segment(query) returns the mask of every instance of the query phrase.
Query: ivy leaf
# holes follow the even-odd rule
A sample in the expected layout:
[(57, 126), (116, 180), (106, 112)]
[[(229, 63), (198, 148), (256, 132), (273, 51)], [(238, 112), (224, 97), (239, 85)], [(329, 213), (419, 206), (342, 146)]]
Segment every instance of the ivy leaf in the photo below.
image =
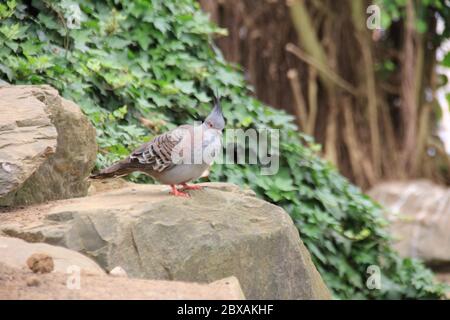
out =
[(123, 49), (127, 47), (131, 42), (129, 39), (125, 39), (118, 37), (110, 37), (106, 39), (106, 43), (108, 44), (110, 48), (117, 49)]
[(294, 187), (292, 179), (288, 179), (281, 177), (276, 177), (274, 181), (274, 186), (281, 191), (293, 191), (297, 189)]
[(13, 40), (20, 39), (24, 37), (27, 29), (28, 29), (28, 26), (22, 26), (18, 23), (11, 25), (5, 24), (0, 27), (0, 33), (1, 33), (9, 40)]
[(154, 26), (160, 31), (164, 34), (169, 30), (169, 25), (165, 19), (161, 18), (155, 18), (153, 21)]
[(149, 30), (144, 30), (143, 28), (139, 28), (134, 31), (134, 37), (144, 51), (148, 49), (150, 44), (153, 43), (153, 39), (149, 36), (148, 31)]
[(0, 63), (0, 71), (4, 73), (8, 78), (9, 81), (12, 81), (13, 79), (13, 71), (7, 66)]
[(211, 101), (211, 98), (204, 92), (196, 92), (194, 95), (199, 101), (203, 103), (207, 103)]
[(88, 43), (93, 40), (92, 38), (93, 36), (91, 31), (89, 30), (73, 30), (70, 34), (71, 37), (74, 41), (74, 48), (82, 52), (87, 52), (89, 49)]
[(194, 81), (187, 81), (175, 80), (174, 85), (182, 92), (186, 94), (191, 94), (195, 92), (194, 85)]
[(124, 119), (124, 118), (128, 111), (127, 105), (124, 105), (124, 106), (115, 110), (112, 114), (115, 118), (116, 119)]
[(41, 12), (41, 13), (38, 14), (38, 19), (47, 29), (54, 30), (59, 30), (63, 27), (57, 22), (57, 20), (51, 17), (46, 15)]

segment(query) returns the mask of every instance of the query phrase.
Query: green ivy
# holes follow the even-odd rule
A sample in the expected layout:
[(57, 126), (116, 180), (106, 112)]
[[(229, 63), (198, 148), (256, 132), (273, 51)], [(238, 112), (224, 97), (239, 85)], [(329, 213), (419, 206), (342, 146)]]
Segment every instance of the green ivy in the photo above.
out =
[[(419, 0), (414, 2), (415, 12), (416, 10), (415, 29), (420, 33), (426, 33), (428, 30), (428, 22), (427, 24), (428, 15), (434, 14), (444, 22), (450, 21), (450, 5), (442, 0)], [(406, 12), (405, 8), (408, 0), (376, 0), (375, 3), (379, 5), (381, 9), (381, 23), (383, 28), (387, 29), (395, 22), (405, 18)], [(438, 41), (440, 43), (450, 37), (450, 27), (446, 25), (441, 35), (436, 34), (434, 41)]]
[[(298, 133), (290, 115), (266, 106), (249, 95), (249, 90), (238, 67), (227, 63), (212, 42), (213, 35), (225, 35), (226, 31), (212, 24), (194, 0), (153, 0), (92, 2), (87, 0), (31, 1), (10, 1), (0, 5), (0, 40), (4, 45), (0, 46), (0, 77), (5, 81), (16, 84), (49, 84), (58, 89), (63, 96), (76, 102), (96, 127), (99, 147), (97, 166), (103, 167), (123, 157), (131, 150), (154, 136), (179, 124), (201, 119), (208, 113), (211, 107), (210, 88), (219, 89), (228, 128), (275, 128), (281, 131), (280, 170), (275, 176), (261, 176), (256, 165), (214, 165), (210, 179), (233, 182), (251, 187), (261, 197), (285, 208), (295, 223), (319, 271), (336, 298), (442, 298), (442, 287), (435, 284), (431, 272), (419, 262), (400, 258), (393, 252), (380, 207), (338, 173), (335, 168), (317, 155), (320, 148), (308, 137)], [(366, 287), (367, 269), (369, 265), (379, 265), (382, 273), (382, 290), (371, 290)], [(73, 12), (81, 12), (81, 21), (73, 20)], [(131, 179), (143, 181), (142, 175)]]

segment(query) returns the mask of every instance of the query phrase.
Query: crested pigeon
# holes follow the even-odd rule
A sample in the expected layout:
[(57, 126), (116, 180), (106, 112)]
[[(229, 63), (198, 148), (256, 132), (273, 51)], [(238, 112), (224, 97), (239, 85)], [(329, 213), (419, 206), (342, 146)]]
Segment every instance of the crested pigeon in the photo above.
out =
[[(218, 97), (214, 96), (214, 108), (201, 125), (183, 125), (155, 137), (149, 142), (142, 145), (125, 158), (102, 170), (98, 173), (89, 177), (93, 179), (104, 179), (124, 176), (136, 171), (142, 172), (149, 175), (162, 184), (171, 185), (171, 195), (189, 197), (183, 190), (200, 190), (201, 186), (187, 185), (187, 182), (200, 178), (204, 172), (208, 170), (222, 145), (221, 138), (225, 123)], [(182, 190), (177, 189), (176, 185), (182, 185)]]

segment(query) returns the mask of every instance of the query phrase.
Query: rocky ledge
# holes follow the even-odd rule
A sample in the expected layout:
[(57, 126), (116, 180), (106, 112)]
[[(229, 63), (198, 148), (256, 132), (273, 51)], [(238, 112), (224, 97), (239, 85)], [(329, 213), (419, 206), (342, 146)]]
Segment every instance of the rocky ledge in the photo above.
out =
[(209, 283), (232, 276), (238, 278), (246, 299), (329, 299), (330, 295), (299, 236), (298, 232), (288, 214), (281, 208), (256, 198), (251, 191), (245, 191), (234, 185), (218, 183), (208, 183), (203, 190), (192, 192), (190, 199), (170, 197), (168, 187), (156, 185), (137, 185), (125, 183), (111, 190), (103, 185), (94, 186), (95, 192), (87, 197), (56, 201), (49, 203), (0, 213), (0, 232), (7, 236), (20, 238), (29, 242), (43, 242), (64, 247), (79, 252), (92, 259), (108, 272), (116, 266), (121, 266), (129, 276), (139, 278)]

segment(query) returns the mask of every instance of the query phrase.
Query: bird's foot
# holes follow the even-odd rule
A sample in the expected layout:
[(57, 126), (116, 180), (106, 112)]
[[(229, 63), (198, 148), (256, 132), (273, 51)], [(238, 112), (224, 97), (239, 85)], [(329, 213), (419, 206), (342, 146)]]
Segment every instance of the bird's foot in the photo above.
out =
[(175, 196), (184, 197), (190, 197), (190, 195), (184, 192), (180, 191), (173, 185), (171, 185), (172, 191), (169, 193)]
[(184, 187), (182, 188), (183, 192), (185, 190), (202, 190), (203, 188), (202, 186), (194, 185), (187, 185), (186, 183), (182, 183), (184, 184), (180, 184)]

